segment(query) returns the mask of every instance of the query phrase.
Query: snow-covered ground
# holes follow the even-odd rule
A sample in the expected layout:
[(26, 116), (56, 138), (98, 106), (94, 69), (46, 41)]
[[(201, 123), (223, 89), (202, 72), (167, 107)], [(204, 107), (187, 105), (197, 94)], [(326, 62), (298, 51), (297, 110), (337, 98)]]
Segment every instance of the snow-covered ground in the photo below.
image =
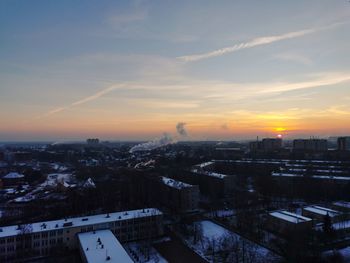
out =
[(151, 246), (144, 243), (134, 242), (124, 245), (124, 247), (130, 256), (134, 261), (134, 262), (145, 263), (167, 263), (166, 259), (165, 259), (158, 253), (156, 249)]
[[(226, 260), (233, 261), (238, 258), (250, 258), (252, 262), (262, 263), (269, 262), (273, 262), (279, 258), (269, 250), (244, 238), (209, 220), (204, 220), (195, 223), (194, 232), (193, 236), (186, 240), (187, 244), (199, 254), (210, 262)], [(226, 259), (219, 258), (226, 252)]]

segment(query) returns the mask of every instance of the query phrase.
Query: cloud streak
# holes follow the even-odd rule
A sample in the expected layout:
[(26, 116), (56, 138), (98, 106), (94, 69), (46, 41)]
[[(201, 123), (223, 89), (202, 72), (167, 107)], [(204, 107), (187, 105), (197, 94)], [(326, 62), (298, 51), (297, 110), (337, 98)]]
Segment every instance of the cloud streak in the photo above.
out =
[(69, 109), (73, 107), (78, 106), (97, 99), (104, 95), (109, 93), (115, 90), (124, 86), (124, 84), (118, 84), (106, 88), (92, 95), (81, 99), (70, 104), (69, 105), (56, 108), (42, 115), (36, 117), (35, 119), (41, 119), (61, 112)]
[(331, 25), (323, 27), (314, 28), (297, 31), (287, 33), (279, 35), (261, 37), (255, 38), (247, 42), (244, 42), (227, 47), (204, 53), (200, 54), (196, 54), (177, 57), (179, 59), (185, 62), (192, 62), (210, 58), (224, 55), (230, 53), (236, 52), (245, 49), (253, 48), (258, 46), (270, 44), (281, 41), (300, 37), (308, 35), (322, 30), (331, 28), (345, 23), (336, 23)]

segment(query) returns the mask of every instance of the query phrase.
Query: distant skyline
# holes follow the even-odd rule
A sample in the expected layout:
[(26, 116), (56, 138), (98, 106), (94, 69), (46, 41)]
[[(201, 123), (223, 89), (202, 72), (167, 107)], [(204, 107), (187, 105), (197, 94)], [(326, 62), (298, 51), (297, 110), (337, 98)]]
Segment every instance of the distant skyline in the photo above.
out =
[[(287, 139), (315, 136), (324, 137), (350, 135), (350, 2), (345, 0), (275, 1), (109, 1), (53, 1), (39, 0), (33, 1), (1, 0), (0, 8), (0, 141), (39, 141), (82, 140), (95, 136), (103, 140), (150, 140), (167, 133), (183, 140), (237, 140), (261, 137), (275, 137), (280, 134)], [(185, 130), (177, 134), (179, 123)]]

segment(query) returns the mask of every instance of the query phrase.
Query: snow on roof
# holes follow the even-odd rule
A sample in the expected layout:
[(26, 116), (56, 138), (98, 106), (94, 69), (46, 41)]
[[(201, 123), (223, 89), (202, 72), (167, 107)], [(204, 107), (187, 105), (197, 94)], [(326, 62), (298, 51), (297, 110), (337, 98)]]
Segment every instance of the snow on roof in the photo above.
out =
[(336, 201), (338, 202), (333, 202), (333, 205), (345, 208), (350, 208), (350, 202), (342, 201)]
[(202, 175), (205, 175), (218, 178), (221, 179), (225, 178), (226, 176), (227, 178), (227, 175), (214, 172), (205, 171), (196, 169), (195, 169), (190, 170), (194, 173)]
[(270, 175), (277, 177), (308, 177), (316, 179), (320, 179), (337, 180), (341, 180), (346, 181), (350, 180), (350, 177), (338, 176), (331, 176), (315, 175), (305, 176), (301, 174), (285, 173), (276, 172), (272, 172), (272, 174)]
[(104, 262), (117, 263), (133, 263), (133, 261), (120, 243), (110, 230), (99, 230), (99, 231), (80, 233), (77, 235), (80, 243), (82, 253), (83, 252), (88, 263), (100, 263)]
[(313, 206), (304, 207), (303, 210), (307, 210), (306, 211), (321, 215), (325, 215), (324, 216), (328, 214), (331, 218), (332, 217), (336, 216), (340, 214), (341, 213), (332, 209), (327, 208), (315, 205)]
[(221, 162), (228, 162), (247, 163), (268, 163), (272, 164), (291, 163), (296, 163), (309, 164), (307, 163), (316, 164), (345, 164), (350, 162), (339, 161), (319, 160), (301, 160), (281, 159), (258, 159), (244, 158), (241, 160), (211, 160), (214, 162), (220, 161)]
[(194, 186), (180, 181), (177, 181), (173, 179), (166, 177), (161, 177), (163, 183), (171, 187), (178, 189), (189, 188)]
[(204, 168), (210, 165), (214, 164), (214, 162), (212, 161), (208, 161), (210, 162), (205, 162), (197, 165), (198, 167), (203, 168)]
[(287, 212), (289, 211), (282, 210), (281, 211), (277, 211), (269, 213), (272, 216), (283, 220), (286, 221), (297, 224), (299, 223), (308, 222), (306, 221), (311, 221), (312, 219), (293, 213)]
[(2, 178), (11, 179), (20, 178), (24, 178), (24, 175), (22, 174), (20, 174), (16, 172), (11, 172), (9, 173)]
[[(134, 218), (146, 217), (156, 215), (160, 215), (163, 213), (161, 211), (155, 208), (147, 208), (143, 209), (117, 212), (107, 214), (102, 214), (90, 216), (63, 219), (51, 221), (32, 223), (32, 232), (40, 232), (54, 230), (62, 229), (68, 227), (77, 227), (111, 222), (131, 219)], [(0, 227), (0, 237), (13, 236), (17, 235), (19, 231), (18, 229), (18, 225), (14, 225), (10, 226)]]

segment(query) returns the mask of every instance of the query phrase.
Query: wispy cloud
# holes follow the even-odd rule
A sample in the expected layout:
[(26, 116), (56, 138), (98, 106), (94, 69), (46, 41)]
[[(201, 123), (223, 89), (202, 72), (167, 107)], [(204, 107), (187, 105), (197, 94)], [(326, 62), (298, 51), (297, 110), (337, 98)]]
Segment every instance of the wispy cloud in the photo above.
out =
[(46, 113), (42, 115), (36, 117), (35, 119), (41, 119), (61, 112), (69, 109), (76, 106), (81, 105), (86, 103), (97, 99), (104, 95), (109, 93), (115, 90), (124, 86), (126, 84), (116, 84), (118, 85), (113, 85), (102, 90), (92, 95), (81, 99), (71, 103), (71, 104), (53, 109)]
[(289, 61), (297, 63), (306, 65), (310, 65), (312, 64), (312, 60), (309, 58), (300, 54), (292, 53), (284, 53), (280, 54), (277, 54), (273, 57), (276, 59), (280, 60)]
[(187, 62), (197, 61), (210, 58), (224, 55), (230, 53), (236, 52), (240, 50), (247, 49), (263, 45), (265, 45), (284, 40), (296, 38), (311, 34), (322, 30), (327, 29), (338, 26), (345, 23), (337, 23), (324, 27), (320, 27), (291, 32), (279, 35), (261, 37), (255, 38), (247, 42), (244, 42), (227, 47), (204, 53), (200, 54), (196, 54), (177, 57), (181, 60)]

